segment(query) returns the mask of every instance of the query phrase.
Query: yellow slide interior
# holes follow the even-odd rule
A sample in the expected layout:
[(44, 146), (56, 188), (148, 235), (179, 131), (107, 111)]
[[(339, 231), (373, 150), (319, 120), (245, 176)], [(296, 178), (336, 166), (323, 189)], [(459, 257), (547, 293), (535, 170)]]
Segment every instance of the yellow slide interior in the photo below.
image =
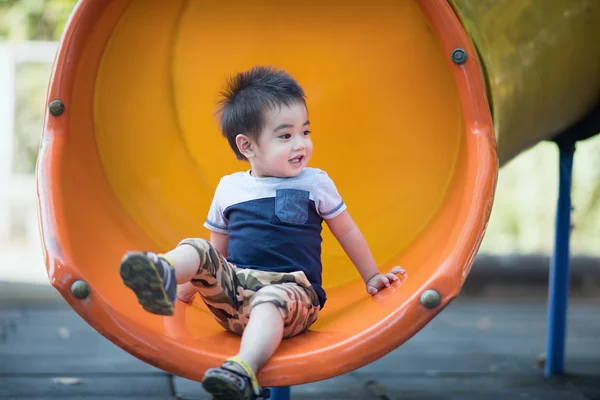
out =
[[(255, 65), (270, 65), (287, 70), (306, 90), (315, 151), (310, 166), (324, 169), (333, 178), (351, 213), (365, 235), (379, 264), (386, 265), (405, 249), (425, 227), (441, 205), (453, 175), (463, 131), (459, 100), (445, 59), (416, 4), (411, 1), (341, 2), (284, 2), (276, 1), (246, 2), (133, 0), (116, 26), (103, 53), (95, 85), (94, 120), (97, 147), (108, 182), (126, 214), (160, 250), (170, 249), (185, 237), (209, 237), (203, 225), (217, 183), (223, 175), (250, 168), (247, 163), (237, 161), (226, 140), (221, 136), (215, 115), (218, 96), (229, 76)], [(325, 229), (323, 255), (325, 288), (342, 285), (359, 277), (344, 252)]]

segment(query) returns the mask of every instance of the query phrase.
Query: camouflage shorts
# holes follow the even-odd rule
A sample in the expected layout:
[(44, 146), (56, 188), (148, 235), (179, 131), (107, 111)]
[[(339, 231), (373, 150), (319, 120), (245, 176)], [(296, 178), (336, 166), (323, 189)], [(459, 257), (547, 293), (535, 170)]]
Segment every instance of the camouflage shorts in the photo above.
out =
[(191, 245), (198, 253), (200, 257), (200, 263), (197, 274), (191, 281), (214, 316), (218, 323), (228, 331), (241, 335), (248, 322), (251, 310), (258, 305), (264, 303), (272, 303), (277, 307), (284, 319), (284, 338), (292, 337), (306, 331), (317, 319), (320, 308), (318, 296), (303, 272), (284, 273), (268, 272), (259, 270), (239, 268), (229, 262), (204, 239), (185, 239), (179, 245)]

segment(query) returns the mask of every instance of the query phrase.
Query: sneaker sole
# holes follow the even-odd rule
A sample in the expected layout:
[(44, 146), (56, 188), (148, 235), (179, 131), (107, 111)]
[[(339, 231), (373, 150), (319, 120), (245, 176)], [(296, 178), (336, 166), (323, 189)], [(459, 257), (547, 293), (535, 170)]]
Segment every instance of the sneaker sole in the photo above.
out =
[(120, 273), (121, 277), (126, 286), (133, 290), (137, 297), (138, 301), (146, 311), (160, 315), (174, 315), (174, 309), (173, 303), (169, 301), (168, 297), (163, 285), (163, 280), (155, 266), (143, 253), (127, 253), (121, 262)]
[(218, 400), (247, 400), (235, 385), (226, 379), (218, 376), (208, 376), (202, 381), (202, 385), (205, 391), (211, 394), (213, 399)]

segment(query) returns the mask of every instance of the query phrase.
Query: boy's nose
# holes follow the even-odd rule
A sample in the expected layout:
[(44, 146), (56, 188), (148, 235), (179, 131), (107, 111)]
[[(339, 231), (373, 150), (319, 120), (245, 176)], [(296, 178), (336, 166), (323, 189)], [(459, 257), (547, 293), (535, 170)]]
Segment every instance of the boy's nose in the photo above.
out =
[(294, 141), (293, 149), (296, 150), (300, 150), (305, 148), (306, 146), (305, 142), (300, 138)]

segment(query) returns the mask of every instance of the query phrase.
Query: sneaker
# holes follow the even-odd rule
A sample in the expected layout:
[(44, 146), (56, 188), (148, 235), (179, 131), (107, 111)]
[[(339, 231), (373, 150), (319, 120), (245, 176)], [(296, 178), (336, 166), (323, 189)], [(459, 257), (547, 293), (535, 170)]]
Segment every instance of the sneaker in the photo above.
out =
[(145, 310), (158, 315), (174, 315), (174, 305), (177, 289), (177, 285), (174, 267), (164, 258), (150, 252), (145, 253), (137, 252), (128, 252), (121, 261), (120, 272), (122, 279), (126, 286), (133, 290), (137, 297), (139, 302)]
[(214, 400), (246, 400), (269, 399), (270, 393), (270, 389), (260, 387), (254, 373), (247, 363), (238, 357), (230, 357), (221, 367), (208, 369), (205, 373), (202, 383), (204, 390), (211, 394)]

